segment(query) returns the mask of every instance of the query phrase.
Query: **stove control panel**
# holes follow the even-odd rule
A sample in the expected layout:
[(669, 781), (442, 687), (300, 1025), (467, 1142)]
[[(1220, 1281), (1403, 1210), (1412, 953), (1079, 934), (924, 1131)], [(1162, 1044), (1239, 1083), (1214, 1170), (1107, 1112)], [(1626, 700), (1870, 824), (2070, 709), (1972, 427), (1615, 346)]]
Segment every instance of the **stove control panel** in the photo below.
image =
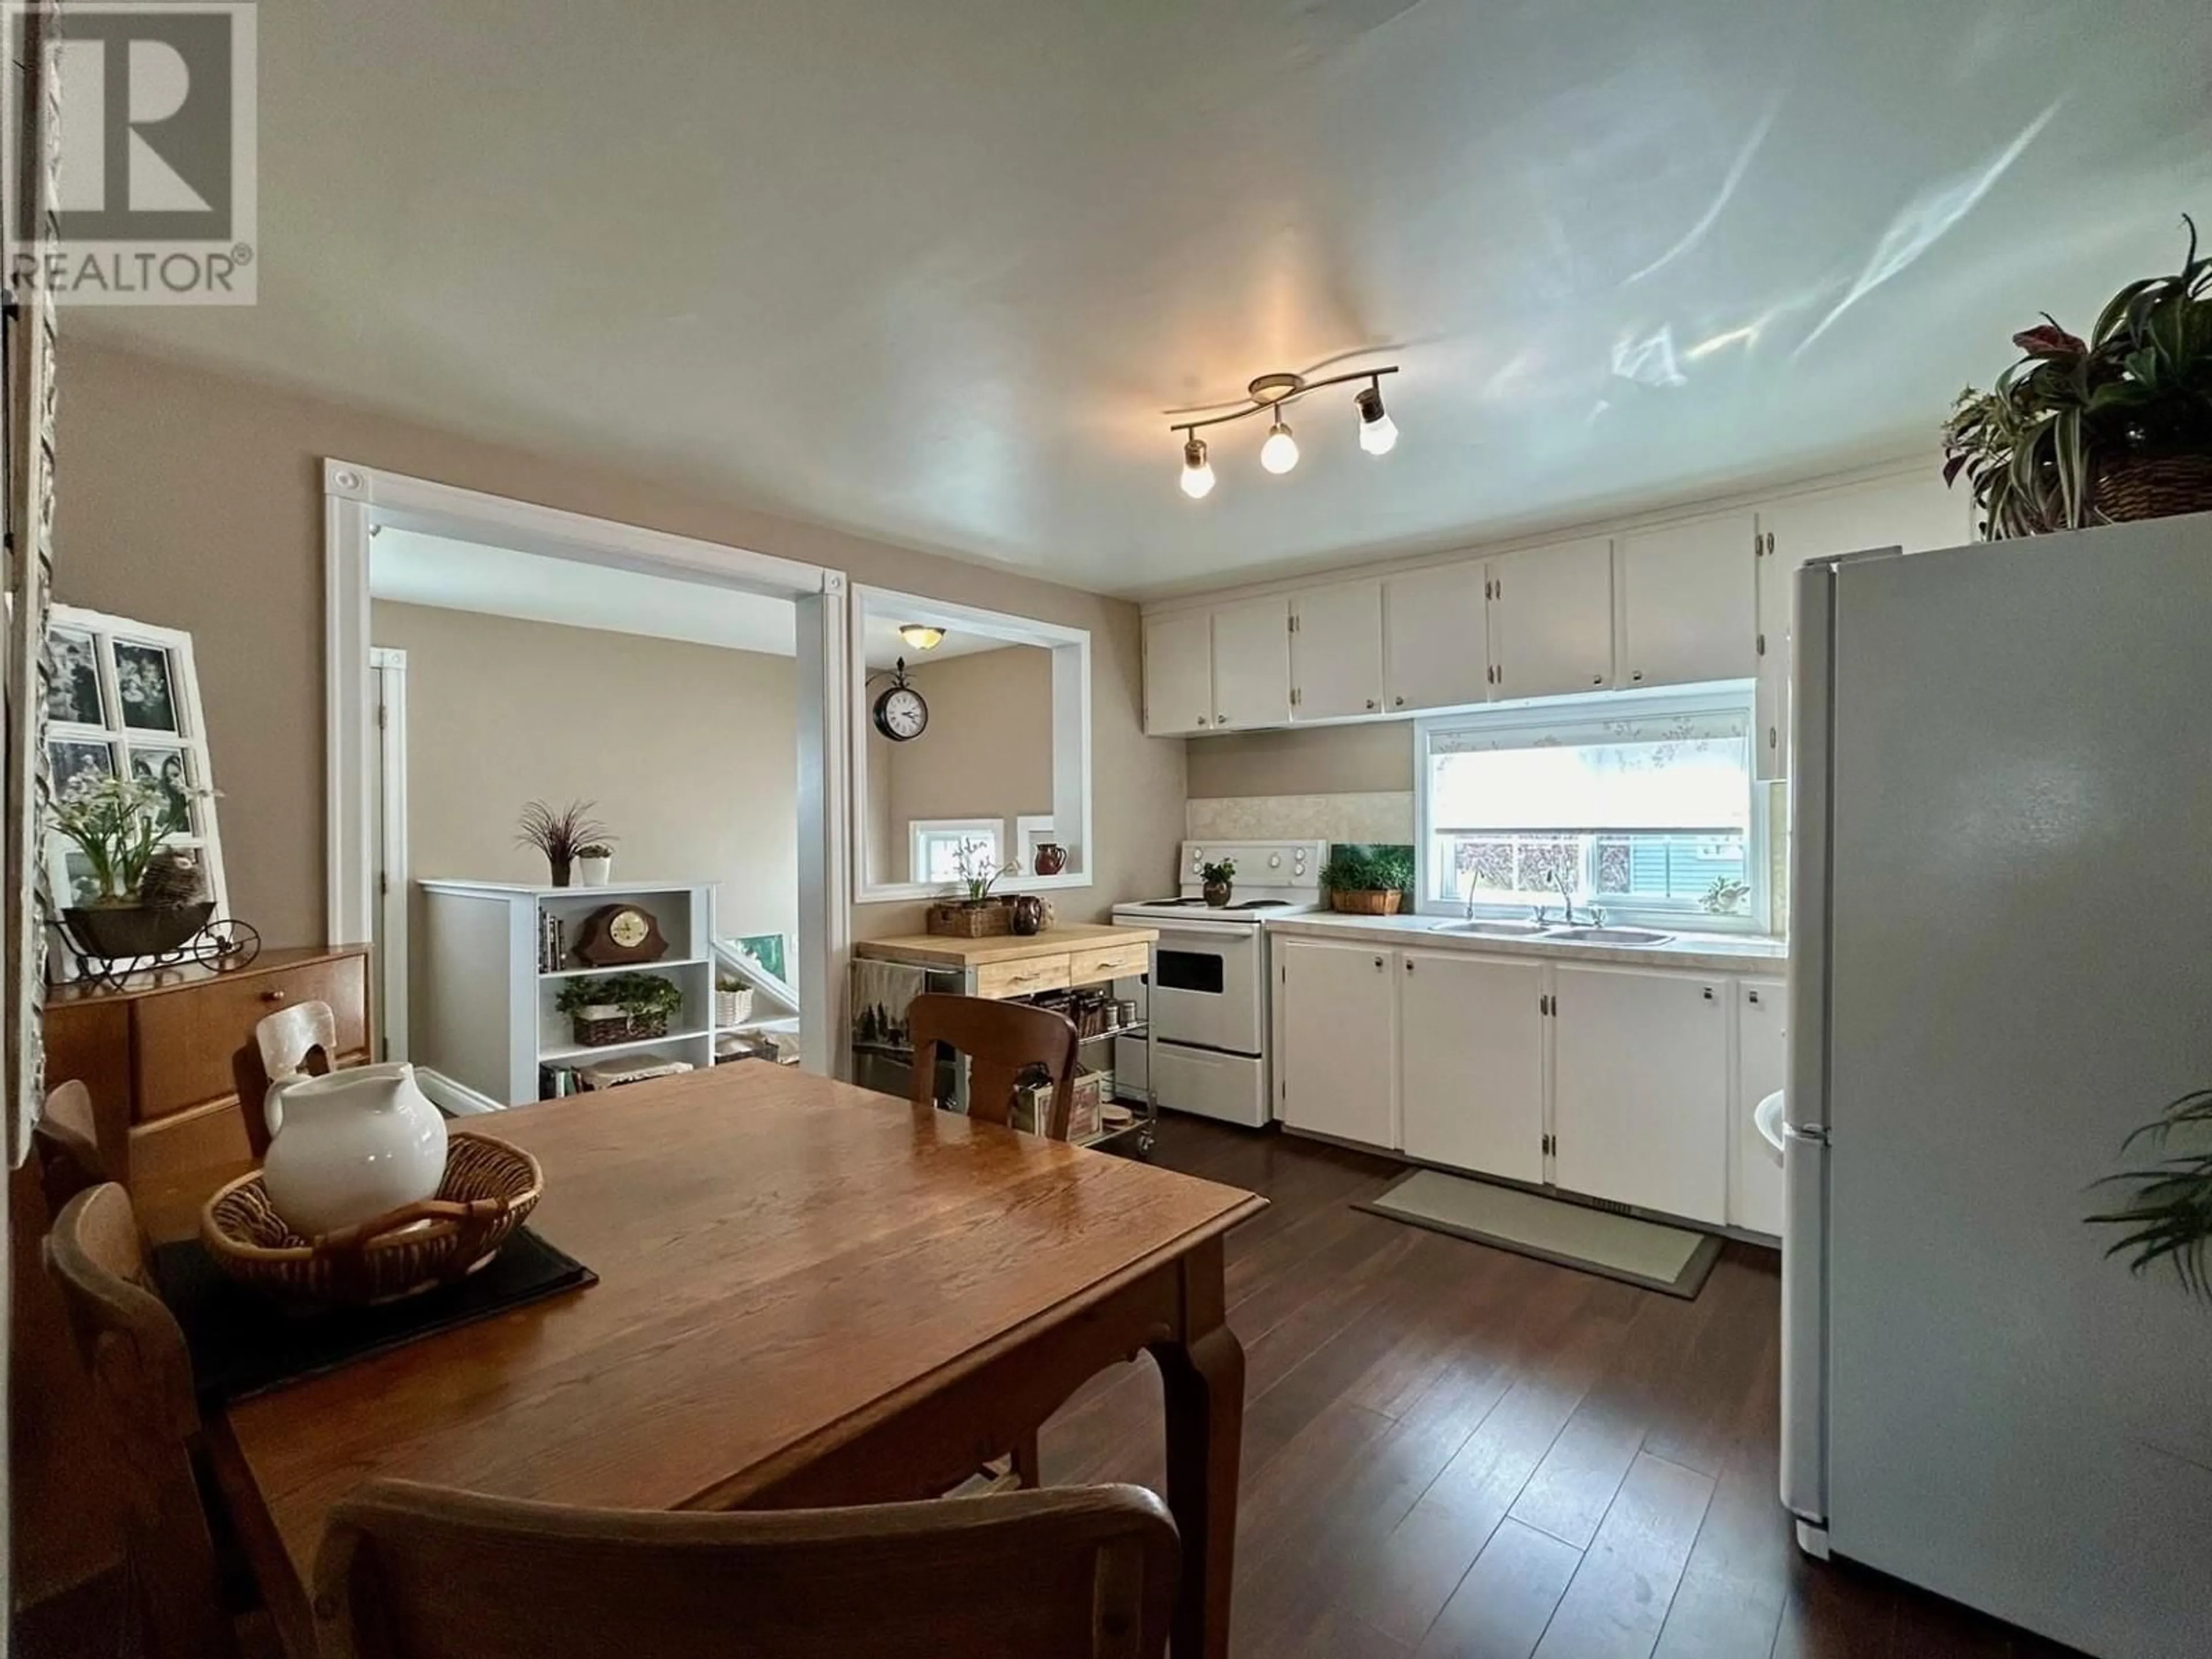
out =
[(1327, 857), (1326, 842), (1188, 842), (1183, 844), (1182, 878), (1186, 883), (1198, 883), (1202, 867), (1208, 863), (1227, 860), (1235, 863), (1238, 888), (1319, 890), (1321, 867)]

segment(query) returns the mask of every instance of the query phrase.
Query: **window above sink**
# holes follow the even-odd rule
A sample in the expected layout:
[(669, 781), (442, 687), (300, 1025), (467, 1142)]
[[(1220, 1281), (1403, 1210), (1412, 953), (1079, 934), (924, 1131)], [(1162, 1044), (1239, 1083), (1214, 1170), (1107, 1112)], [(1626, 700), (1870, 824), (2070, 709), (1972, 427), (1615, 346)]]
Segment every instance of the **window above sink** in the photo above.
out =
[(1751, 687), (1732, 684), (1689, 693), (1613, 694), (1537, 708), (1491, 709), (1418, 721), (1414, 731), (1421, 912), (1478, 921), (1466, 931), (1496, 938), (1534, 937), (1530, 913), (1541, 907), (1553, 931), (1578, 925), (1632, 930), (1765, 931), (1770, 913), (1765, 792), (1753, 784)]

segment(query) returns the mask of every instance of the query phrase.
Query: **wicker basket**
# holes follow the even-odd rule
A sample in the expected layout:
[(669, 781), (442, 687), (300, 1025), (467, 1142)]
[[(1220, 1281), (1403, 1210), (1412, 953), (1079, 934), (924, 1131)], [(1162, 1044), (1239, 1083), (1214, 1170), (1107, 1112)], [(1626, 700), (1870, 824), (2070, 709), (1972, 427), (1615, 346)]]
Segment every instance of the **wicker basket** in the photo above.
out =
[(932, 905), (927, 915), (926, 931), (932, 935), (958, 938), (982, 938), (1006, 935), (1011, 933), (1011, 907), (1003, 902), (993, 900), (981, 904), (953, 903)]
[(717, 989), (714, 994), (715, 1026), (726, 1031), (744, 1024), (751, 1018), (755, 992), (750, 987), (732, 990)]
[(657, 1039), (665, 1035), (669, 1018), (665, 1010), (641, 1016), (624, 1011), (617, 1017), (589, 1018), (580, 1012), (571, 1015), (572, 1030), (576, 1044), (590, 1047), (607, 1046), (637, 1040)]
[(1403, 894), (1398, 890), (1331, 890), (1329, 896), (1331, 910), (1340, 913), (1378, 915), (1394, 915), (1400, 912)]
[(2104, 519), (2123, 522), (2212, 511), (2212, 453), (2165, 456), (2124, 456), (2105, 461), (2099, 465), (2094, 500), (2095, 509)]
[(293, 1231), (270, 1206), (258, 1170), (232, 1182), (210, 1199), (201, 1212), (200, 1237), (215, 1261), (230, 1278), (270, 1295), (290, 1311), (303, 1313), (398, 1300), (465, 1277), (488, 1263), (534, 1208), (542, 1193), (542, 1170), (529, 1152), (489, 1136), (458, 1131), (449, 1135), (447, 1167), (437, 1196), (340, 1231), (309, 1240)]

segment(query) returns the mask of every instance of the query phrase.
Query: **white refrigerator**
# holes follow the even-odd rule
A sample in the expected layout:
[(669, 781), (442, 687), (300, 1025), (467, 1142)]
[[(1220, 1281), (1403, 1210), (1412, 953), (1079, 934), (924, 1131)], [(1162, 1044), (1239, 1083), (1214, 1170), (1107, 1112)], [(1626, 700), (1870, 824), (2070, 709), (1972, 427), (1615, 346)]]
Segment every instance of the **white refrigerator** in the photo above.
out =
[(2123, 1165), (2122, 1140), (2179, 1095), (2212, 1085), (2212, 514), (1907, 556), (1878, 552), (1817, 562), (1800, 573), (1795, 641), (1790, 1070), (1786, 1099), (1783, 1494), (1808, 1550), (1851, 1559), (2107, 1659), (2212, 1656), (2212, 1314), (2163, 1268), (2140, 1279), (2104, 1253), (2118, 1234), (2083, 1219), (2116, 1195), (2092, 1184)]

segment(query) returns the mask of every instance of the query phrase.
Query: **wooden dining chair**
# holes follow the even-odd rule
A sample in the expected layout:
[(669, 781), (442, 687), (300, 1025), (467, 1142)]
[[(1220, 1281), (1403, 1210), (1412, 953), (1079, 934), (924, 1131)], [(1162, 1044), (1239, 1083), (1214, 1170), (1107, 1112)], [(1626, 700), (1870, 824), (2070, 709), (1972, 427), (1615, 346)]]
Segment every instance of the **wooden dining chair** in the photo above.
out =
[(57, 1218), (46, 1242), (46, 1268), (59, 1288), (102, 1421), (123, 1471), (122, 1507), (127, 1560), (141, 1611), (141, 1645), (148, 1659), (185, 1659), (240, 1653), (238, 1634), (222, 1599), (217, 1554), (193, 1465), (201, 1430), (184, 1334), (151, 1285), (137, 1220), (125, 1188), (106, 1182), (71, 1198)]
[(282, 1009), (258, 1020), (251, 1040), (233, 1054), (233, 1072), (249, 1147), (255, 1159), (264, 1158), (271, 1136), (264, 1109), (267, 1091), (273, 1082), (295, 1075), (327, 1075), (337, 1048), (336, 1018), (331, 1006), (320, 1000), (306, 1000)]
[(1066, 1139), (1079, 1047), (1077, 1029), (1064, 1015), (1024, 1004), (942, 994), (926, 994), (914, 998), (908, 1008), (908, 1025), (914, 1053), (910, 1097), (915, 1105), (934, 1105), (939, 1049), (955, 1050), (969, 1056), (969, 1116), (1003, 1126), (1009, 1122), (1019, 1086), (1033, 1068), (1042, 1068), (1054, 1090), (1047, 1133), (1053, 1139)]
[(1157, 1659), (1164, 1650), (1180, 1554), (1176, 1527), (1158, 1497), (1136, 1486), (1107, 1486), (842, 1510), (712, 1513), (580, 1510), (379, 1480), (333, 1506), (316, 1565), (313, 1603), (320, 1659), (698, 1659), (738, 1654), (755, 1659)]
[[(969, 1116), (1003, 1126), (1009, 1122), (1018, 1090), (1036, 1070), (1042, 1068), (1054, 1088), (1046, 1134), (1054, 1140), (1066, 1140), (1079, 1043), (1076, 1027), (1062, 1015), (1030, 1005), (942, 994), (927, 994), (915, 997), (908, 1006), (908, 1025), (913, 1050), (911, 1100), (917, 1107), (933, 1107), (939, 1048), (966, 1054), (969, 1060)], [(1042, 1485), (1037, 1433), (1032, 1429), (1012, 1451), (1012, 1472), (1023, 1487)]]
[(72, 1079), (55, 1085), (46, 1092), (33, 1134), (49, 1215), (55, 1215), (80, 1192), (109, 1180), (107, 1165), (100, 1148), (92, 1099), (87, 1085)]

